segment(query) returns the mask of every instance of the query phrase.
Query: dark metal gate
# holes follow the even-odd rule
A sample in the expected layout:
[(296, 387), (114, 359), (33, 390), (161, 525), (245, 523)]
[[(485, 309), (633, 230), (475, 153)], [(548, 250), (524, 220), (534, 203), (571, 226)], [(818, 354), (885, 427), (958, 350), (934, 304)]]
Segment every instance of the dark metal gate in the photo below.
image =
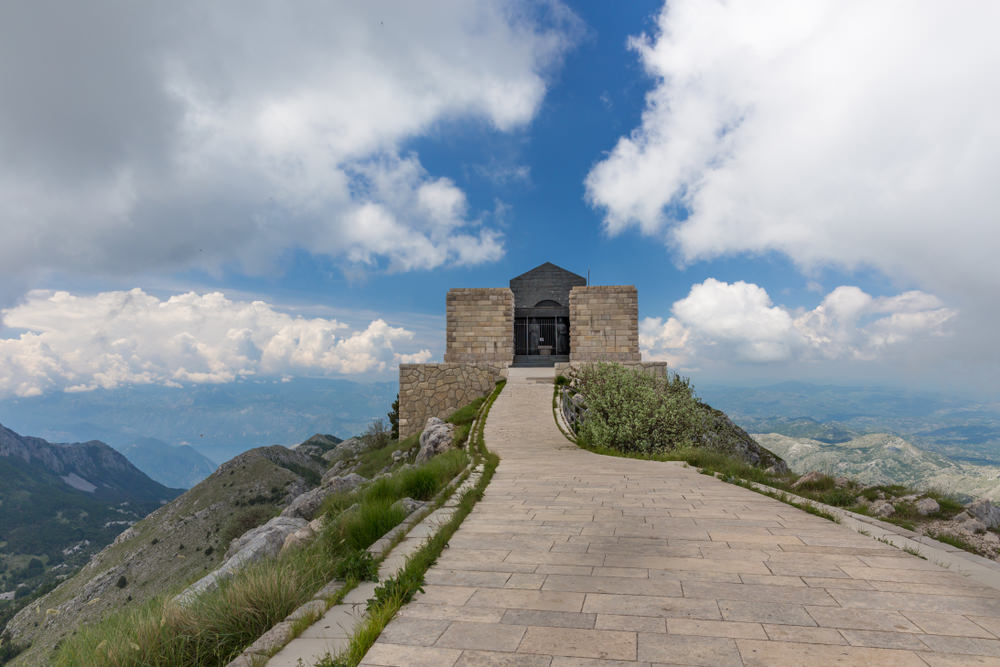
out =
[(534, 317), (530, 318), (516, 318), (514, 324), (515, 355), (537, 355), (542, 354), (565, 355), (569, 354), (569, 331), (568, 318), (560, 317)]

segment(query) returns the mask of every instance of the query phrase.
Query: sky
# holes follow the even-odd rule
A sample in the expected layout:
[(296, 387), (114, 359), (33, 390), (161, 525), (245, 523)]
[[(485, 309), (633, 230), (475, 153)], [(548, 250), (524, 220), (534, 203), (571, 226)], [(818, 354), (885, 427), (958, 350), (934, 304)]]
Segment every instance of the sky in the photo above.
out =
[(516, 1), (138, 3), (15, 1), (0, 6), (0, 398), (145, 385), (227, 384), (250, 378), (336, 377), (367, 381), (393, 379), (399, 363), (442, 360), (445, 292), (452, 287), (506, 286), (510, 278), (548, 261), (590, 278), (593, 284), (634, 284), (639, 292), (640, 342), (644, 359), (662, 359), (694, 380), (748, 385), (787, 380), (929, 388), (1000, 396), (997, 349), (1000, 224), (1000, 44), (992, 33), (1000, 21), (1000, 4), (988, 2), (716, 1), (626, 2)]

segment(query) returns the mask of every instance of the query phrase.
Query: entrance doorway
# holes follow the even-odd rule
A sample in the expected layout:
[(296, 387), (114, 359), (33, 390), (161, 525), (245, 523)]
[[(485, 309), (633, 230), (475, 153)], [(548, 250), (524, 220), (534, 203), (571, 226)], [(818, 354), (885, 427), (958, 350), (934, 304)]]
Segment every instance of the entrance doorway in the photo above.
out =
[(563, 356), (570, 354), (570, 343), (569, 318), (561, 316), (549, 317), (539, 316), (537, 317), (523, 317), (515, 318), (514, 329), (515, 355)]

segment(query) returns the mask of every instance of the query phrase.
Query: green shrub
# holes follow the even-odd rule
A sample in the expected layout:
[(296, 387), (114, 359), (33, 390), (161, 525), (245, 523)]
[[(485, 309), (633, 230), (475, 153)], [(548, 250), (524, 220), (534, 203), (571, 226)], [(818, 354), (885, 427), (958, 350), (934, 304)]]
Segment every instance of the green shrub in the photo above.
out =
[(834, 488), (814, 495), (814, 499), (825, 504), (840, 507), (849, 507), (855, 505), (857, 500), (857, 492), (849, 488)]
[(584, 441), (592, 446), (608, 447), (619, 451), (645, 453), (669, 450), (686, 445), (694, 444), (699, 420), (699, 406), (688, 380), (679, 376), (659, 377), (638, 369), (630, 369), (618, 364), (598, 363), (585, 366), (579, 372), (580, 391), (586, 398), (587, 415), (578, 432)]
[(378, 567), (373, 557), (366, 549), (349, 551), (340, 558), (334, 568), (334, 575), (337, 579), (345, 581), (349, 580), (358, 581), (377, 581)]
[(418, 468), (409, 469), (400, 474), (399, 481), (399, 488), (403, 496), (419, 500), (428, 500), (434, 496), (439, 487), (439, 481), (433, 470), (422, 467)]

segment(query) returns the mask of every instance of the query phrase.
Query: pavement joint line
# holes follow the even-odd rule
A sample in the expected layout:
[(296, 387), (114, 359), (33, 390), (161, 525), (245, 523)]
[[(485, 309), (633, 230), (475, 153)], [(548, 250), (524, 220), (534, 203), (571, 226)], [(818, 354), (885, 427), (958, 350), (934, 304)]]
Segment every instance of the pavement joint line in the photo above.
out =
[[(846, 524), (835, 523), (680, 464), (601, 456), (568, 443), (551, 412), (552, 384), (538, 384), (539, 369), (511, 369), (506, 390), (497, 398), (485, 427), (486, 446), (501, 458), (487, 491), (428, 573), (425, 591), (401, 609), (359, 664), (376, 666), (522, 664), (544, 665), (665, 663), (680, 664), (963, 664), (1000, 657), (1000, 592), (874, 540), (864, 540)], [(497, 588), (504, 576), (523, 588)], [(618, 576), (642, 572), (646, 578)]]

